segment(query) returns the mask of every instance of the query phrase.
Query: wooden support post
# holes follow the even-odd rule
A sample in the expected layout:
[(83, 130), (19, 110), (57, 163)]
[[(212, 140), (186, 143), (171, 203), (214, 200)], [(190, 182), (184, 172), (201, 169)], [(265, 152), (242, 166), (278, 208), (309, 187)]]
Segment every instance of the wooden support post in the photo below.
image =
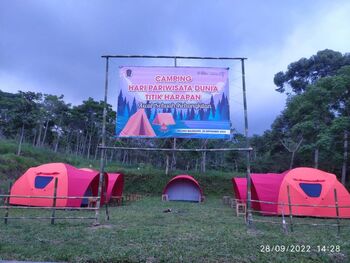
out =
[[(108, 221), (110, 219), (109, 214), (108, 204), (107, 197), (107, 185), (106, 180), (108, 180), (108, 179), (107, 177), (105, 181), (104, 179), (104, 197), (105, 201), (104, 199), (105, 204), (106, 220)], [(102, 201), (102, 200), (103, 199), (99, 200)]]
[(288, 184), (287, 186), (288, 200), (289, 210), (290, 226), (291, 232), (293, 232), (293, 222), (292, 207), (290, 195), (290, 189)]
[(8, 193), (8, 197), (6, 199), (6, 203), (5, 201), (6, 208), (4, 220), (4, 222), (6, 225), (8, 221), (9, 211), (10, 198), (11, 192), (12, 183), (10, 181)]
[(288, 233), (288, 231), (285, 218), (284, 209), (284, 203), (282, 203), (282, 229), (284, 233)]
[(335, 205), (336, 210), (337, 226), (337, 233), (339, 236), (340, 232), (340, 224), (339, 211), (338, 202), (337, 193), (336, 189), (334, 189), (334, 193)]
[(51, 220), (51, 224), (53, 225), (55, 221), (56, 202), (57, 196), (57, 191), (58, 179), (56, 176), (54, 183), (54, 187), (53, 200), (52, 211)]
[(105, 160), (106, 152), (106, 127), (107, 109), (107, 105), (108, 85), (109, 63), (109, 59), (107, 56), (106, 60), (106, 64), (105, 83), (105, 88), (103, 113), (102, 132), (101, 136), (102, 138), (101, 142), (100, 163), (99, 183), (98, 188), (98, 201), (96, 204), (95, 216), (95, 220), (94, 225), (96, 226), (100, 224), (99, 219), (99, 213), (101, 202), (102, 190), (104, 179)]

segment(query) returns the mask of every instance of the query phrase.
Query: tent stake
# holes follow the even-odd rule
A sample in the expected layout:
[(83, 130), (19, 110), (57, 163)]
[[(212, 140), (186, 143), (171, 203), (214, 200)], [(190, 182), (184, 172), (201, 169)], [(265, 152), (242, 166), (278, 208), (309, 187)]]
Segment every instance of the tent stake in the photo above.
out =
[(53, 203), (52, 208), (51, 223), (53, 225), (55, 221), (55, 214), (56, 208), (55, 210), (56, 205), (57, 189), (58, 182), (58, 178), (56, 176), (54, 183), (54, 188)]
[(339, 236), (340, 232), (340, 224), (339, 213), (338, 200), (337, 195), (337, 191), (338, 190), (334, 189), (334, 194), (335, 206), (336, 210), (337, 224), (337, 233)]
[(289, 185), (287, 185), (288, 201), (289, 208), (289, 212), (290, 224), (291, 232), (293, 232), (293, 222), (292, 207), (290, 195), (290, 190)]

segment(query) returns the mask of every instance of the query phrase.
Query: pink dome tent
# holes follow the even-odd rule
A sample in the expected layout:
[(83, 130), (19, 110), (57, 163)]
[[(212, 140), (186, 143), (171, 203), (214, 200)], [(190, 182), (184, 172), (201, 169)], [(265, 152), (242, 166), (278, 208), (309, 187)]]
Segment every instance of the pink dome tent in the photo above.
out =
[(163, 191), (163, 195), (167, 195), (169, 201), (184, 201), (201, 202), (203, 199), (203, 193), (201, 188), (199, 184), (192, 176), (186, 175), (179, 175), (174, 177), (168, 182)]

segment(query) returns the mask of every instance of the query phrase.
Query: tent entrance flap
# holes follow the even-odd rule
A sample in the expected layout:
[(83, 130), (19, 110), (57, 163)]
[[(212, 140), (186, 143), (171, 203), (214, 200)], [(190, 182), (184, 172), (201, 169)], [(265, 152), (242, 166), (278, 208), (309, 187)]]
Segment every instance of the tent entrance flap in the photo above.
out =
[(197, 186), (190, 182), (185, 180), (180, 180), (182, 181), (177, 181), (172, 183), (168, 188), (167, 190), (168, 198), (169, 200), (180, 201), (193, 201), (197, 202), (201, 199), (201, 195), (200, 191)]
[(83, 197), (81, 205), (82, 207), (87, 206), (88, 206), (88, 198), (86, 197), (91, 197), (93, 195), (92, 191), (91, 186), (89, 186), (86, 191), (84, 195), (84, 199)]

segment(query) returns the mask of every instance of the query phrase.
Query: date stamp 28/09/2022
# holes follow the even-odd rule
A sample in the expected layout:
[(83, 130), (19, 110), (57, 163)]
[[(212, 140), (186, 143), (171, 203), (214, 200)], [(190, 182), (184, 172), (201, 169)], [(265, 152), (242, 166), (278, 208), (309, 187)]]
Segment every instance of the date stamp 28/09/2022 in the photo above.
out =
[(285, 245), (281, 244), (276, 244), (272, 245), (268, 244), (261, 244), (263, 245), (259, 245), (259, 252), (262, 253), (307, 253), (316, 252), (320, 253), (324, 252), (325, 253), (337, 253), (341, 252), (341, 246), (339, 245), (330, 245), (318, 244), (314, 245), (294, 244)]

